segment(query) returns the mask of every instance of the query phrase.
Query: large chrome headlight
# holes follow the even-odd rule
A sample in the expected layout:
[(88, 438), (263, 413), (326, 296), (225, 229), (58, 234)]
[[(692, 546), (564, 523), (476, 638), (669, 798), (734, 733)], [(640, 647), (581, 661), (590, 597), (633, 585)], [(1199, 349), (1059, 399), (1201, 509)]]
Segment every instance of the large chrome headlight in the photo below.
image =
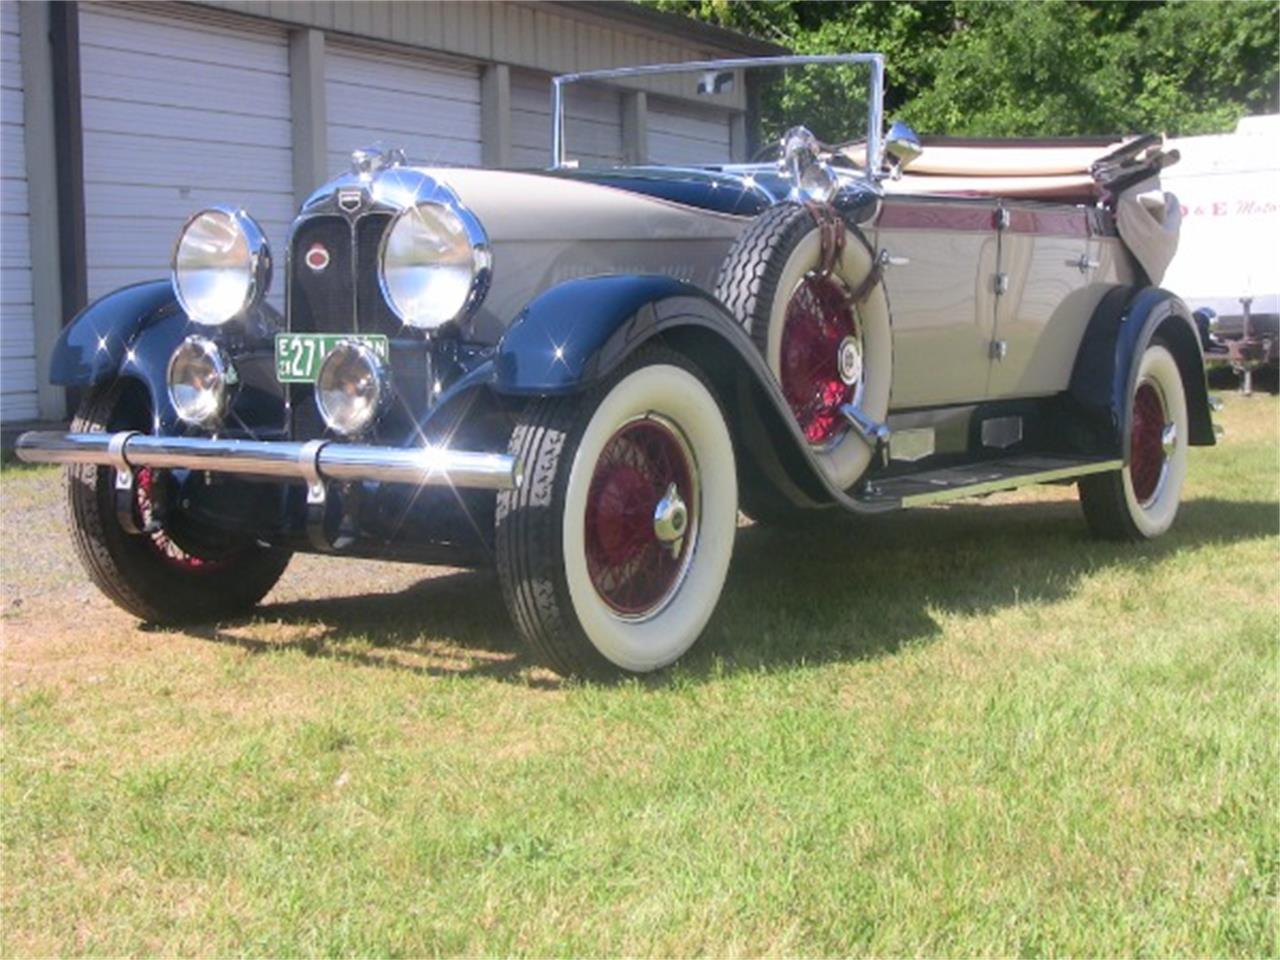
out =
[(406, 208), (398, 215), (384, 235), (379, 255), (379, 275), (382, 292), (389, 306), (404, 323), (420, 329), (431, 330), (462, 317), (482, 294), (490, 266), (490, 253), (482, 233), (472, 217), (448, 204), (424, 200)]
[(228, 408), (231, 389), (238, 381), (235, 368), (214, 342), (204, 337), (189, 336), (173, 352), (167, 368), (167, 380), (170, 399), (179, 418), (186, 423), (203, 427), (217, 426)]
[(173, 256), (172, 281), (176, 297), (186, 313), (194, 321), (209, 325), (221, 325), (259, 303), (269, 286), (272, 268), (271, 256), (264, 232), (252, 217), (240, 210), (217, 207), (200, 211), (188, 220), (180, 232)]

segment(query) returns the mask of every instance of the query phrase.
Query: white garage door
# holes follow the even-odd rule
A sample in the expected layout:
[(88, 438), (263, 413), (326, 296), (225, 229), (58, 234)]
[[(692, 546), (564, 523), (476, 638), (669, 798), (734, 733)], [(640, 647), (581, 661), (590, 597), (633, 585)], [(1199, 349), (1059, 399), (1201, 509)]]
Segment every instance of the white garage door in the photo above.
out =
[[(566, 157), (577, 160), (585, 167), (611, 166), (622, 163), (623, 153), (620, 96), (615, 90), (583, 84), (572, 84), (565, 88), (566, 140)], [(551, 147), (551, 85), (549, 76), (532, 72), (512, 70), (511, 76), (512, 142), (513, 162), (515, 166), (545, 168), (550, 165)]]
[(0, 7), (0, 420), (8, 421), (35, 418), (37, 414), (35, 354), (29, 244), (29, 216), (23, 124), (23, 85), (20, 56), (18, 11), (16, 3), (2, 3)]
[[(263, 27), (150, 14), (82, 3), (80, 17), (88, 291), (91, 299), (127, 283), (167, 276), (173, 241), (185, 218), (200, 207), (218, 203), (241, 205), (263, 225), (280, 263), (293, 210), (288, 49), (284, 33)], [(283, 285), (277, 275), (270, 298), (279, 307)]]
[(652, 162), (670, 164), (692, 164), (725, 162), (730, 160), (730, 127), (728, 114), (722, 110), (653, 97), (648, 97), (648, 148)]
[(402, 56), (331, 43), (326, 52), (326, 106), (328, 114), (328, 148), (330, 173), (335, 174), (348, 170), (352, 150), (381, 141), (385, 147), (403, 147), (413, 162), (476, 166), (481, 162), (480, 68), (422, 56)]

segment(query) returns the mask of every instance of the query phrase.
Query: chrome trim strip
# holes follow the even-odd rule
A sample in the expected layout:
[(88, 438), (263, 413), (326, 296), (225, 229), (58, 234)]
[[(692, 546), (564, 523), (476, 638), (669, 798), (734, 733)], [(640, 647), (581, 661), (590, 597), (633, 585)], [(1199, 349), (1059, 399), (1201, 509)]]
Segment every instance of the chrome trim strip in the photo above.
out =
[(1022, 487), (1093, 474), (1120, 470), (1123, 466), (1123, 461), (1116, 459), (1085, 464), (983, 482), (962, 487), (950, 488), (928, 493), (909, 495), (902, 498), (901, 505), (905, 507), (919, 506), (1014, 489)]
[(313, 482), (314, 477), (338, 481), (374, 481), (510, 491), (521, 484), (522, 470), (513, 455), (428, 448), (409, 449), (312, 441), (305, 443), (149, 436), (128, 432), (114, 434), (100, 433), (27, 432), (18, 437), (14, 450), (21, 461), (34, 463), (119, 465), (120, 458), (130, 468), (192, 469), (212, 472)]

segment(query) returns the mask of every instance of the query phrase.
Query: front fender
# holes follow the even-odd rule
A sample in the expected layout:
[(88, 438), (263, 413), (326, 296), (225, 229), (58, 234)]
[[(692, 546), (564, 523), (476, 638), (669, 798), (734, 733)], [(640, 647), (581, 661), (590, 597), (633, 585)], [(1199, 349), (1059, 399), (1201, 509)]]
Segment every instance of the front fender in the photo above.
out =
[(200, 330), (220, 341), (264, 340), (282, 326), (278, 313), (268, 305), (260, 304), (237, 320), (225, 336), (214, 333), (209, 328), (192, 322), (179, 305), (168, 280), (139, 283), (108, 294), (83, 309), (61, 333), (51, 358), (50, 381), (57, 385), (86, 388), (123, 376), (142, 382), (150, 395), (157, 434), (177, 433), (183, 428), (172, 407), (167, 386), (167, 367), (174, 350), (187, 335)]
[(521, 311), (496, 348), (490, 389), (509, 396), (556, 396), (586, 391), (642, 346), (656, 341), (691, 358), (714, 383), (733, 431), (742, 469), (750, 469), (779, 495), (803, 507), (837, 503), (854, 512), (871, 513), (893, 508), (894, 504), (864, 504), (832, 484), (811, 450), (775, 380), (750, 337), (718, 300), (696, 286), (664, 276), (622, 275), (570, 280), (541, 294)]
[(1074, 399), (1106, 419), (1111, 427), (1108, 452), (1128, 460), (1132, 421), (1132, 405), (1140, 359), (1154, 337), (1159, 336), (1172, 352), (1178, 364), (1187, 400), (1190, 445), (1213, 445), (1215, 441), (1199, 335), (1192, 313), (1183, 301), (1169, 291), (1150, 286), (1135, 292), (1129, 288), (1116, 288), (1104, 297), (1090, 322), (1072, 373), (1070, 392)]
[(55, 346), (51, 360), (50, 381), (57, 386), (89, 387), (117, 376), (142, 331), (180, 311), (169, 281), (152, 281), (133, 285), (110, 293), (84, 308), (63, 330)]

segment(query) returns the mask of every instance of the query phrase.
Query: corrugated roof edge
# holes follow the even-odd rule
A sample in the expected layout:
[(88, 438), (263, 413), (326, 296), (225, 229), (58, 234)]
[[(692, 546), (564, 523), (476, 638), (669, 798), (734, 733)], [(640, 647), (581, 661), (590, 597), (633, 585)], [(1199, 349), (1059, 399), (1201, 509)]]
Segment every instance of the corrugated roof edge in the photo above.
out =
[(556, 0), (555, 5), (595, 14), (606, 19), (629, 22), (666, 34), (676, 32), (716, 49), (741, 55), (778, 55), (792, 52), (788, 47), (759, 39), (728, 29), (677, 14), (665, 12), (628, 0)]

